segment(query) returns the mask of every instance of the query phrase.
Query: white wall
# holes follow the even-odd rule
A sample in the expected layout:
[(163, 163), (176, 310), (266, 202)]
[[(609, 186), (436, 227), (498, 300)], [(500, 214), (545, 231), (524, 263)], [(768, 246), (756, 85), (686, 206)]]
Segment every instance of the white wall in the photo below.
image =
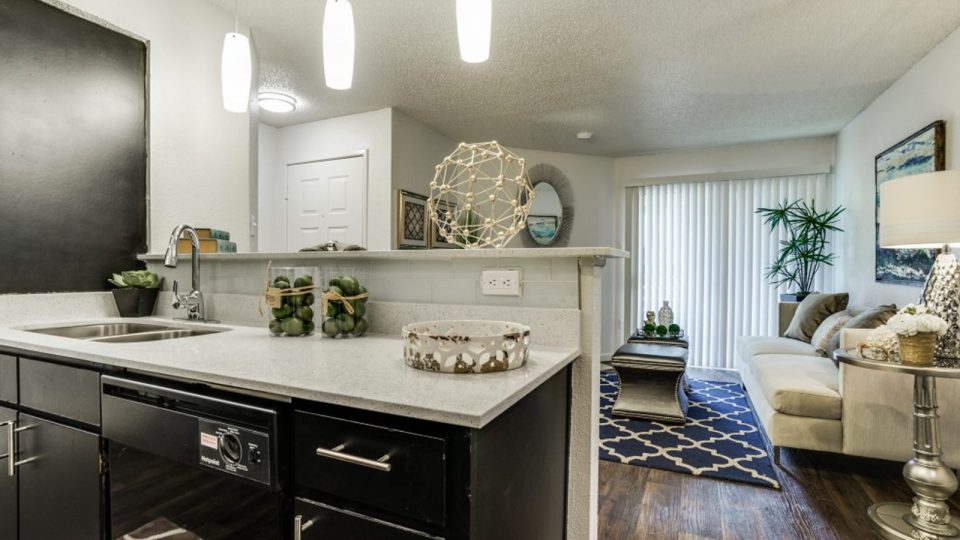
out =
[(899, 305), (917, 301), (921, 288), (876, 283), (874, 278), (875, 252), (875, 198), (874, 159), (876, 155), (932, 121), (941, 119), (946, 121), (946, 169), (957, 168), (954, 159), (960, 149), (960, 139), (954, 125), (960, 118), (960, 73), (957, 69), (957, 60), (960, 56), (960, 31), (955, 31), (892, 85), (842, 130), (837, 137), (836, 191), (838, 201), (849, 209), (844, 221), (845, 234), (839, 273), (845, 288), (851, 292), (851, 301), (862, 304), (895, 302)]
[(69, 4), (149, 41), (149, 172), (150, 192), (149, 247), (151, 252), (164, 250), (172, 228), (181, 223), (220, 228), (231, 232), (241, 251), (249, 249), (251, 182), (255, 180), (250, 164), (250, 150), (256, 148), (256, 132), (251, 129), (251, 115), (226, 112), (223, 108), (220, 83), (220, 57), (224, 35), (234, 30), (234, 18), (210, 3), (189, 0), (66, 0)]
[(686, 150), (617, 158), (615, 174), (618, 186), (639, 185), (672, 181), (742, 179), (745, 173), (758, 177), (777, 172), (782, 174), (792, 169), (803, 170), (813, 167), (829, 167), (834, 162), (834, 148), (835, 140), (833, 136), (826, 136)]
[(425, 125), (396, 109), (392, 109), (392, 164), (391, 217), (391, 248), (396, 248), (397, 206), (394, 202), (397, 190), (401, 189), (429, 196), (430, 192), (429, 184), (434, 178), (436, 165), (456, 149), (458, 142)]
[[(617, 241), (614, 229), (614, 218), (610, 210), (619, 199), (615, 199), (614, 180), (615, 162), (614, 158), (516, 148), (512, 148), (514, 152), (525, 159), (528, 168), (541, 163), (549, 164), (557, 168), (567, 176), (573, 191), (574, 221), (568, 246), (615, 246)], [(621, 318), (617, 309), (617, 293), (622, 294), (623, 287), (615, 281), (617, 264), (611, 263), (602, 269), (601, 292), (601, 358), (607, 360), (622, 343), (617, 328), (617, 321)], [(516, 237), (509, 247), (523, 247)]]
[(259, 151), (261, 161), (268, 160), (271, 164), (260, 167), (260, 240), (260, 252), (284, 251), (285, 210), (283, 204), (285, 193), (286, 165), (339, 157), (366, 150), (368, 155), (367, 219), (366, 223), (367, 247), (372, 250), (391, 249), (391, 211), (392, 205), (391, 172), (391, 108), (369, 112), (328, 119), (275, 129), (262, 125), (261, 134), (273, 129), (276, 135), (274, 144), (261, 145)]
[(258, 196), (258, 252), (281, 252), (285, 250), (284, 222), (284, 189), (282, 183), (284, 179), (284, 166), (279, 162), (278, 128), (259, 123), (258, 128)]

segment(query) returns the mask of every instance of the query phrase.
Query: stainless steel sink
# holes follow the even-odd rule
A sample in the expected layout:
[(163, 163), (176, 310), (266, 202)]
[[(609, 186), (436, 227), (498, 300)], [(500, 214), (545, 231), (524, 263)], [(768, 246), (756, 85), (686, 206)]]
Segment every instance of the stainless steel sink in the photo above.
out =
[(143, 342), (164, 340), (205, 335), (221, 332), (222, 330), (175, 329), (174, 329), (161, 330), (100, 338), (95, 340), (99, 342), (118, 343)]
[(121, 322), (111, 323), (87, 324), (34, 329), (26, 330), (30, 332), (82, 340), (109, 343), (126, 343), (155, 341), (205, 335), (226, 331), (228, 329), (210, 329), (174, 327), (157, 324)]

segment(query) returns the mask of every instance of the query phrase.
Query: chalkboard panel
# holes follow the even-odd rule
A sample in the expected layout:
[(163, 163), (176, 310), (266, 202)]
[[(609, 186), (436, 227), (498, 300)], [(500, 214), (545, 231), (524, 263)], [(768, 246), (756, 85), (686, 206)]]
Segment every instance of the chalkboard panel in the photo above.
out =
[(146, 251), (146, 48), (145, 43), (35, 0), (0, 0), (0, 292), (87, 291), (107, 289), (106, 278), (113, 272), (137, 267), (136, 253)]

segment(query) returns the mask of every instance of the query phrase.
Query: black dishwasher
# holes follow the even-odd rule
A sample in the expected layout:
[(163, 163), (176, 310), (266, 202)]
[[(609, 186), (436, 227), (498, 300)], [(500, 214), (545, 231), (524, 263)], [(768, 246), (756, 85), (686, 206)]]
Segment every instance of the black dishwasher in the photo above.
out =
[(287, 523), (281, 465), (287, 461), (281, 431), (285, 404), (252, 397), (217, 392), (207, 387), (136, 378), (123, 378), (104, 375), (102, 379), (102, 433), (108, 444), (109, 496), (111, 539), (174, 538), (179, 540), (260, 539), (283, 538), (281, 523)]

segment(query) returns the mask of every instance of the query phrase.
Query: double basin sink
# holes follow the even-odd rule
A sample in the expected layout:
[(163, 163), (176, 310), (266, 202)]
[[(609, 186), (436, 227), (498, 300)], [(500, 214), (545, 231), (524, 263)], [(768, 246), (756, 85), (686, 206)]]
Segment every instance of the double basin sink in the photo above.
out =
[(26, 331), (36, 333), (95, 342), (112, 343), (133, 343), (166, 340), (205, 335), (226, 331), (226, 329), (190, 328), (168, 326), (160, 324), (129, 322), (113, 322), (109, 323), (84, 324), (32, 329)]

